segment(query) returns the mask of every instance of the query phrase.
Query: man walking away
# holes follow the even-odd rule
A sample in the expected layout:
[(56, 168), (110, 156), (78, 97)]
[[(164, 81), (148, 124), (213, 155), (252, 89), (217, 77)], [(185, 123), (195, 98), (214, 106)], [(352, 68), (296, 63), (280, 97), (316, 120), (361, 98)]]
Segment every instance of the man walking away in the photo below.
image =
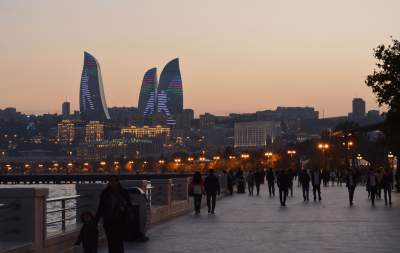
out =
[(204, 194), (204, 189), (202, 177), (200, 172), (198, 171), (196, 171), (191, 181), (190, 187), (190, 191), (193, 197), (194, 202), (194, 206), (195, 214), (198, 215), (200, 214), (201, 207), (201, 203), (203, 192)]
[(367, 184), (367, 189), (368, 189), (370, 193), (370, 197), (372, 206), (375, 206), (375, 199), (377, 190), (378, 178), (376, 174), (372, 168), (371, 167), (369, 174), (368, 173)]
[(393, 188), (393, 176), (391, 171), (389, 170), (391, 169), (386, 169), (384, 175), (383, 173), (382, 181), (382, 185), (384, 193), (385, 205), (387, 206), (389, 199), (389, 205), (392, 205), (391, 197), (391, 193)]
[(227, 178), (227, 182), (228, 190), (230, 195), (233, 195), (234, 178), (234, 176), (232, 170), (231, 170), (227, 173), (225, 170), (224, 173), (226, 173)]
[(301, 184), (303, 195), (303, 200), (305, 201), (309, 201), (309, 193), (310, 177), (309, 173), (304, 169), (300, 172), (299, 179), (299, 183)]
[(275, 182), (275, 175), (271, 167), (267, 172), (266, 174), (267, 184), (268, 182), (269, 195), (270, 197), (275, 196), (275, 186), (274, 188)]
[(103, 225), (107, 240), (108, 248), (108, 253), (124, 253), (124, 232), (126, 225), (126, 220), (128, 209), (131, 204), (129, 194), (127, 190), (122, 187), (117, 176), (111, 174), (107, 187), (101, 192), (99, 204), (97, 211), (95, 221), (98, 225), (99, 220), (103, 218)]
[(287, 173), (288, 179), (288, 195), (290, 190), (290, 196), (293, 197), (293, 187), (294, 173), (292, 169), (288, 169)]
[(350, 206), (353, 206), (353, 202), (354, 194), (357, 183), (356, 178), (357, 180), (356, 173), (352, 170), (350, 168), (347, 174), (346, 186), (347, 186), (349, 194), (349, 202)]
[(214, 170), (209, 170), (209, 173), (204, 182), (204, 186), (206, 193), (208, 212), (209, 214), (213, 214), (215, 213), (216, 199), (216, 194), (220, 195), (220, 186), (219, 181), (217, 177), (214, 173)]
[(318, 200), (321, 201), (321, 173), (319, 169), (317, 168), (315, 168), (311, 175), (311, 179), (313, 188), (313, 193), (314, 201), (316, 201), (316, 194), (318, 191)]
[(247, 176), (246, 179), (247, 182), (249, 195), (252, 196), (254, 192), (254, 186), (255, 180), (255, 176), (253, 171), (249, 171)]
[(259, 196), (260, 190), (260, 186), (263, 182), (264, 178), (264, 174), (262, 169), (258, 168), (255, 173), (255, 183), (257, 194), (257, 196)]
[(289, 183), (288, 175), (286, 174), (284, 169), (283, 168), (277, 177), (277, 183), (279, 190), (279, 194), (281, 205), (282, 206), (286, 206), (286, 198), (288, 193), (288, 189)]

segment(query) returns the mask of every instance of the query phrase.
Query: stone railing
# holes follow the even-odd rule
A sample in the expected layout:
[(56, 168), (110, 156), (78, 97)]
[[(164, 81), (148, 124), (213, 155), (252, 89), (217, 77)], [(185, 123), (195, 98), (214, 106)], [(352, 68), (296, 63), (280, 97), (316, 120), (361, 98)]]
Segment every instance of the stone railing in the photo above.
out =
[[(79, 232), (79, 225), (67, 226), (64, 230), (59, 233), (47, 233), (46, 222), (46, 199), (48, 195), (48, 189), (28, 188), (6, 188), (0, 190), (0, 253), (14, 253), (25, 252), (38, 253), (73, 252), (73, 244), (77, 237)], [(130, 191), (135, 187), (141, 188), (144, 194), (130, 194), (133, 205), (139, 206), (141, 221), (141, 230), (145, 230), (147, 225), (153, 225), (157, 223), (189, 212), (193, 210), (193, 204), (191, 198), (188, 196), (189, 178), (175, 178), (173, 179), (159, 179), (150, 181), (142, 180), (135, 180), (121, 181), (121, 184)], [(90, 211), (95, 212), (97, 208), (101, 191), (105, 188), (106, 184), (76, 184), (76, 194), (82, 197), (76, 198), (76, 218), (84, 211)], [(224, 175), (219, 175), (222, 192), (226, 192), (226, 179)], [(104, 235), (101, 233), (100, 241), (104, 242)], [(147, 202), (151, 199), (151, 203)]]

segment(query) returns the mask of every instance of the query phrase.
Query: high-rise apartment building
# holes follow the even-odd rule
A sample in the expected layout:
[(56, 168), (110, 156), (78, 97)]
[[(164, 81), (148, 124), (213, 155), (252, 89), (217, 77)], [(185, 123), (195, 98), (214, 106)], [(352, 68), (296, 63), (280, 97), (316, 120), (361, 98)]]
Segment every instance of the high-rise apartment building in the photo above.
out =
[(66, 102), (68, 101), (62, 103), (62, 115), (64, 118), (68, 118), (66, 117), (70, 116), (70, 102)]
[(366, 115), (366, 105), (365, 101), (361, 98), (354, 98), (352, 102), (352, 113), (351, 115), (352, 119), (357, 120), (364, 118)]

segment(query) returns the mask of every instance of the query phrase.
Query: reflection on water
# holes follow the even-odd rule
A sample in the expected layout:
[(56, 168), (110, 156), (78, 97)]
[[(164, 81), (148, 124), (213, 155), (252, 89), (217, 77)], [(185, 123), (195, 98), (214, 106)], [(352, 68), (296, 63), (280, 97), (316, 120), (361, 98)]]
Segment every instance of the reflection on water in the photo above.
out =
[[(62, 197), (70, 196), (76, 194), (75, 184), (34, 184), (30, 185), (22, 184), (12, 184), (8, 185), (0, 185), (0, 188), (49, 188), (49, 198)], [(49, 224), (47, 230), (49, 232), (55, 232), (61, 230), (61, 223), (51, 223), (61, 219), (61, 212), (55, 212), (47, 214), (47, 222), (53, 224)], [(75, 210), (70, 210), (66, 212), (66, 220), (67, 218), (66, 225), (76, 224), (76, 219), (70, 217), (74, 217), (76, 213)], [(48, 213), (55, 210), (61, 209), (61, 202), (51, 202), (53, 203), (48, 203), (47, 208)], [(67, 200), (66, 203), (66, 208), (68, 208), (76, 206), (76, 200)]]

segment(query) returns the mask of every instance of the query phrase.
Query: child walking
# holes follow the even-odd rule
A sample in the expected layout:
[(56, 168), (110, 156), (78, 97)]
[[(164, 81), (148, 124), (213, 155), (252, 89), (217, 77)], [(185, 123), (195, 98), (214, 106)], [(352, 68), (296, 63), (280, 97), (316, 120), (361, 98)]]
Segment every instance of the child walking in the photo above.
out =
[(91, 212), (87, 211), (82, 213), (80, 217), (83, 224), (78, 239), (74, 245), (78, 245), (82, 244), (82, 246), (84, 253), (97, 253), (98, 243), (98, 229), (95, 220), (94, 216)]

